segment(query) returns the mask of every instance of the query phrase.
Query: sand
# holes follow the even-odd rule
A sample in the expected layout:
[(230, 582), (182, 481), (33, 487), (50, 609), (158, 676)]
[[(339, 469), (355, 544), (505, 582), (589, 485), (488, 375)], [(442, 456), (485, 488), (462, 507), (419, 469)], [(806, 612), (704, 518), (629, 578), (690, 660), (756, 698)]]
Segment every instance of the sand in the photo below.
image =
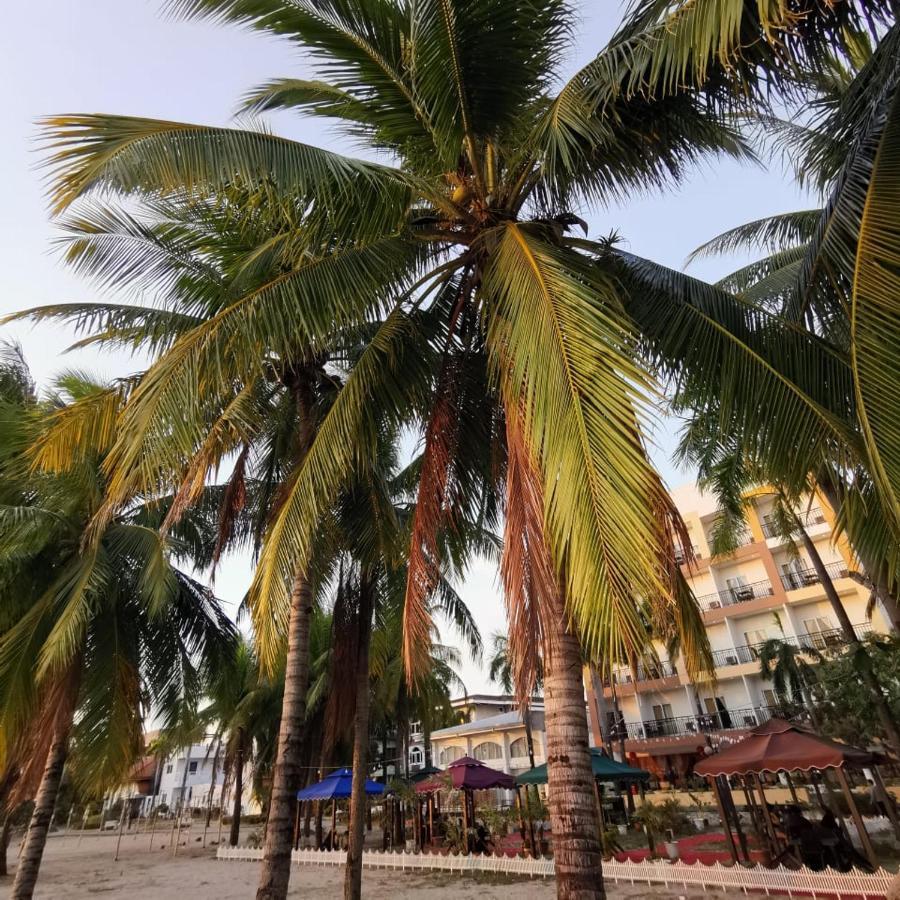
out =
[[(157, 834), (154, 849), (149, 852), (147, 835), (123, 836), (119, 861), (113, 862), (116, 840), (114, 836), (88, 835), (79, 844), (77, 837), (53, 835), (48, 842), (35, 896), (36, 900), (81, 900), (106, 897), (133, 900), (253, 900), (258, 875), (259, 863), (216, 861), (214, 848), (203, 849), (197, 844), (179, 848), (179, 854), (173, 858), (169, 841)], [(554, 900), (556, 883), (525, 880), (477, 880), (444, 873), (415, 874), (364, 869), (363, 876), (363, 897), (367, 900), (398, 900), (402, 898), (422, 898), (426, 900), (461, 900), (466, 897), (487, 900)], [(290, 897), (341, 898), (343, 869), (294, 866)], [(712, 898), (722, 893), (683, 893), (679, 890), (636, 886), (609, 886), (609, 900), (621, 900), (650, 897), (695, 900)], [(0, 899), (9, 897), (12, 877), (0, 880)], [(10, 866), (14, 865), (18, 847), (14, 843), (9, 852)]]

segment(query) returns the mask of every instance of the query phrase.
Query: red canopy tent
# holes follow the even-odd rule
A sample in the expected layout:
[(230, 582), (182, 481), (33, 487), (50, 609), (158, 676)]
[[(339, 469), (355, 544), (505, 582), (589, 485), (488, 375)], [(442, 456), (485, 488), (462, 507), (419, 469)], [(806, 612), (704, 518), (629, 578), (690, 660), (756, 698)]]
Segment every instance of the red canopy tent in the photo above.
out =
[[(496, 770), (473, 758), (464, 756), (449, 764), (447, 771), (450, 779), (450, 788), (461, 790), (483, 790), (493, 788), (515, 789), (516, 783), (515, 778), (501, 771)], [(431, 793), (448, 787), (446, 777), (432, 779), (416, 785), (416, 793)]]
[(741, 775), (751, 774), (834, 769), (849, 766), (855, 768), (873, 766), (885, 762), (884, 756), (821, 737), (799, 726), (781, 719), (772, 719), (751, 731), (748, 737), (696, 764), (695, 771), (700, 776)]
[[(463, 832), (466, 836), (465, 846), (468, 853), (468, 831), (474, 822), (475, 814), (473, 792), (477, 790), (485, 790), (493, 788), (503, 788), (513, 790), (517, 787), (515, 778), (501, 771), (496, 770), (473, 758), (465, 756), (450, 763), (444, 775), (418, 784), (415, 789), (418, 794), (428, 795), (428, 827), (429, 837), (433, 832), (432, 821), (435, 795), (443, 789), (456, 789), (462, 791), (463, 801)], [(420, 821), (420, 813), (417, 809), (417, 825)], [(418, 833), (423, 834), (421, 825)], [(423, 846), (421, 839), (418, 845)]]
[[(775, 852), (779, 842), (759, 773), (821, 772), (833, 772), (843, 792), (867, 856), (877, 868), (877, 860), (844, 771), (848, 767), (856, 769), (871, 767), (877, 779), (881, 776), (874, 767), (887, 761), (879, 754), (821, 737), (805, 728), (781, 719), (773, 719), (755, 728), (743, 740), (697, 763), (694, 770), (697, 774), (708, 778), (719, 806), (732, 854), (736, 858), (735, 848), (731, 836), (720, 789), (727, 786), (727, 777), (740, 775), (752, 814), (754, 810), (752, 775), (759, 795), (758, 814), (764, 826), (760, 838), (767, 838)], [(788, 773), (788, 784), (796, 801), (796, 795)], [(818, 785), (813, 781), (814, 787), (821, 803)]]

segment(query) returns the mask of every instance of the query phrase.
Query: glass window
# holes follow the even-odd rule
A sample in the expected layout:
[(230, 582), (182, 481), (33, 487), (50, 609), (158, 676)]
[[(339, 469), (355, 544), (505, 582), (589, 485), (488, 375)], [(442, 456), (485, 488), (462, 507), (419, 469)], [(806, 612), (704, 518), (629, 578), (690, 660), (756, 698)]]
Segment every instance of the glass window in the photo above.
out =
[(173, 765), (171, 764), (167, 764), (166, 769), (166, 774), (171, 774), (173, 771)]
[(503, 757), (503, 749), (501, 745), (495, 742), (487, 741), (476, 746), (473, 751), (473, 755), (475, 759), (480, 761), (487, 760), (499, 759)]
[(197, 761), (189, 761), (189, 774), (196, 774), (198, 765)]
[(527, 748), (527, 743), (524, 737), (520, 737), (511, 743), (510, 748), (510, 753), (511, 757), (525, 757), (528, 755)]
[(440, 765), (446, 765), (460, 758), (465, 755), (465, 750), (463, 747), (455, 746), (451, 746), (442, 749), (440, 753)]

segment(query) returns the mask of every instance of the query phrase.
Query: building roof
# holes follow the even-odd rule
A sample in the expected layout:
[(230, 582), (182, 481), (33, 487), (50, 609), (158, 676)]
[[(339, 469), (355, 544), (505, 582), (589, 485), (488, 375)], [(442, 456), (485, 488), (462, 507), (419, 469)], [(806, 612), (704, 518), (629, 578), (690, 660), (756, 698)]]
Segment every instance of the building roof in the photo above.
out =
[[(515, 696), (510, 694), (468, 694), (461, 697), (455, 698), (451, 700), (451, 707), (456, 708), (463, 707), (469, 705), (517, 705), (517, 700)], [(538, 696), (534, 696), (531, 701), (531, 707), (534, 709), (543, 709), (543, 697)]]
[(516, 711), (511, 711), (503, 714), (481, 718), (471, 722), (434, 731), (431, 736), (433, 740), (451, 736), (502, 730), (516, 726), (523, 727), (524, 723), (520, 713)]

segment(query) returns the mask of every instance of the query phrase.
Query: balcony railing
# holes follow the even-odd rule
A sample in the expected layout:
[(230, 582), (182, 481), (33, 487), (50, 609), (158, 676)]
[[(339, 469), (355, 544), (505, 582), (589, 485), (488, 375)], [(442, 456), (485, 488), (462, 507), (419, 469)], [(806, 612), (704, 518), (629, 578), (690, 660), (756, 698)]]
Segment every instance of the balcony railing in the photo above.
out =
[[(641, 722), (619, 723), (619, 729), (624, 727), (626, 739), (639, 740), (663, 737), (675, 737), (689, 735), (701, 735), (719, 731), (748, 729), (758, 726), (777, 714), (777, 708), (762, 706), (760, 707), (748, 707), (698, 715), (645, 720)], [(611, 738), (620, 739), (622, 735), (613, 724)]]
[[(815, 569), (809, 568), (783, 573), (781, 577), (782, 584), (786, 590), (795, 590), (819, 583), (820, 579)], [(849, 577), (849, 571), (845, 563), (841, 562), (827, 563), (825, 568), (830, 578), (835, 579)]]
[(715, 668), (719, 668), (753, 662), (759, 658), (756, 646), (742, 645), (736, 647), (713, 651), (712, 655)]
[[(833, 647), (845, 645), (847, 641), (840, 627), (814, 632), (801, 634), (796, 637), (785, 635), (777, 638), (780, 642), (806, 649), (824, 650)], [(749, 645), (741, 645), (711, 652), (715, 669), (757, 661), (765, 641)], [(871, 633), (871, 622), (852, 626), (856, 634), (861, 639)]]
[[(646, 666), (640, 663), (634, 672), (624, 672), (614, 673), (614, 680), (617, 685), (629, 684), (670, 677), (677, 675), (677, 669), (671, 661), (661, 660), (657, 663)], [(603, 686), (609, 686), (609, 679), (605, 678)]]
[[(818, 507), (814, 507), (807, 512), (802, 512), (798, 514), (803, 524), (807, 527), (825, 523), (827, 521), (822, 510)], [(770, 521), (764, 521), (762, 524), (762, 531), (767, 538), (781, 537), (780, 533), (777, 529), (775, 523)]]
[[(687, 553), (685, 552), (685, 548), (675, 545), (674, 552), (675, 559), (678, 564), (683, 564), (687, 562)], [(700, 554), (698, 545), (692, 543), (691, 548), (692, 558), (700, 558)]]
[(757, 582), (734, 586), (730, 589), (696, 597), (702, 611), (706, 611), (750, 601), (762, 597), (771, 596), (775, 593), (769, 580), (763, 580)]

